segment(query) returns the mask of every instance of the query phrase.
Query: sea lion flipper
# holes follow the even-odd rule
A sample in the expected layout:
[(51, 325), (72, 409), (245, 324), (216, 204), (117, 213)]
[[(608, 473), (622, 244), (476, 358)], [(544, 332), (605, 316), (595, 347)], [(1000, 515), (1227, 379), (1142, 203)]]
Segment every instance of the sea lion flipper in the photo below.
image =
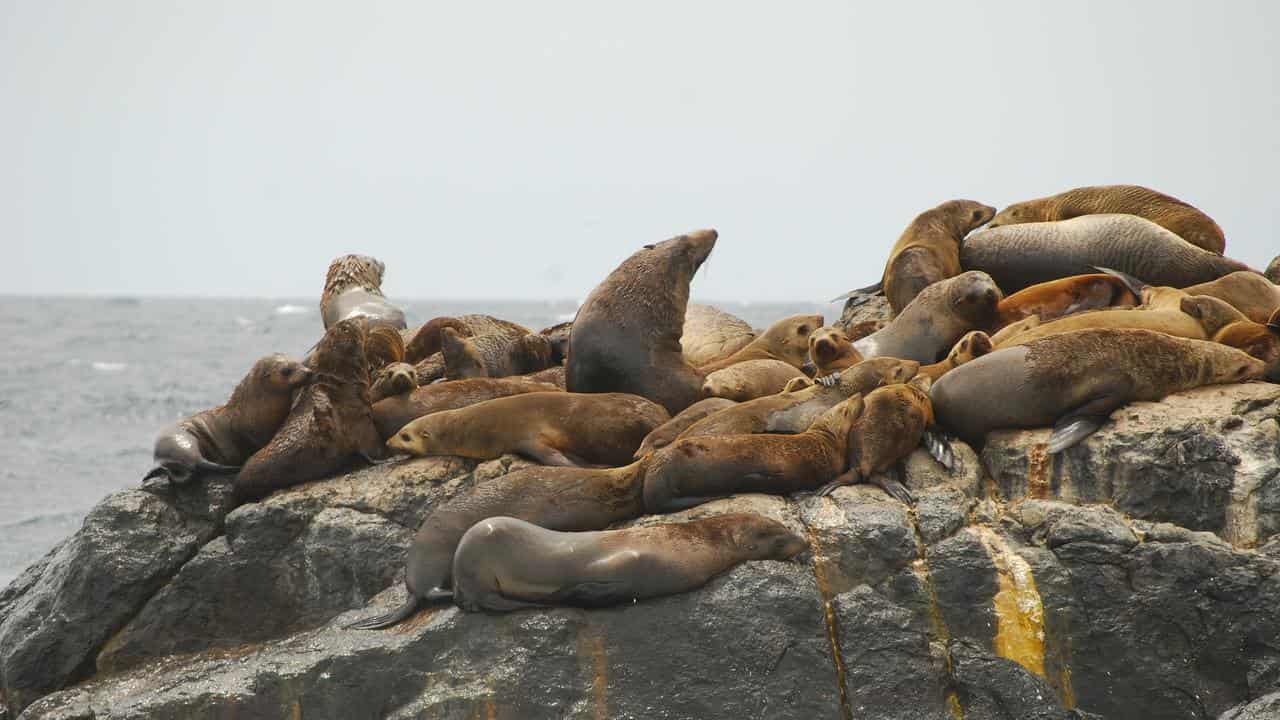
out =
[(815, 497), (824, 497), (830, 494), (839, 487), (855, 484), (858, 480), (857, 474), (855, 470), (849, 469), (818, 489), (815, 493)]
[(954, 473), (959, 466), (954, 450), (951, 445), (952, 438), (948, 435), (935, 429), (926, 429), (922, 436), (922, 443), (931, 456), (949, 472)]
[(833, 303), (849, 299), (856, 295), (866, 296), (860, 302), (866, 302), (870, 296), (883, 295), (883, 279), (871, 285), (851, 290), (828, 301), (829, 303)]
[(913, 495), (899, 479), (895, 477), (891, 477), (887, 472), (875, 473), (869, 480), (873, 484), (879, 487), (890, 496), (909, 506), (914, 506), (915, 502)]
[(580, 463), (574, 461), (558, 449), (539, 442), (531, 442), (520, 448), (521, 453), (526, 455), (543, 465), (567, 467), (581, 467)]
[(547, 604), (560, 605), (568, 605), (582, 607), (605, 607), (617, 604), (627, 599), (621, 592), (627, 584), (621, 581), (601, 581), (581, 582), (561, 588), (549, 596)]
[(200, 458), (195, 463), (195, 468), (202, 471), (214, 473), (227, 474), (239, 472), (242, 466), (239, 465), (235, 466), (219, 464)]
[(403, 604), (392, 611), (347, 625), (345, 629), (373, 630), (385, 628), (397, 624), (415, 613), (422, 601), (411, 593)]
[(154, 478), (163, 477), (172, 481), (172, 477), (168, 469), (162, 465), (158, 465), (147, 473), (142, 480), (143, 484)]
[(1149, 286), (1147, 283), (1133, 276), (1118, 270), (1094, 265), (1094, 269), (1100, 272), (1114, 277), (1120, 280), (1130, 292), (1132, 292), (1136, 298), (1141, 298), (1143, 289)]
[(1082, 440), (1098, 430), (1106, 420), (1107, 416), (1079, 415), (1070, 415), (1061, 419), (1056, 423), (1048, 444), (1048, 454), (1056, 454), (1076, 445)]

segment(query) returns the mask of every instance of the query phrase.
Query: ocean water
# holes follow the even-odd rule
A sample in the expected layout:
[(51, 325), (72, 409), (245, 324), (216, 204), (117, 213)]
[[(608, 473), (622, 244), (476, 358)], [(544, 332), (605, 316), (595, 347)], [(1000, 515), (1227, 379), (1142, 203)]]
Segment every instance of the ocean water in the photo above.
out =
[[(300, 357), (323, 333), (316, 299), (117, 299), (9, 297), (0, 297), (0, 419), (0, 588), (80, 526), (87, 511), (106, 494), (136, 485), (151, 466), (152, 445), (157, 431), (181, 417), (221, 404), (258, 357), (277, 351)], [(402, 301), (411, 326), (436, 316), (480, 312), (508, 319), (537, 330), (572, 318), (578, 303), (569, 300), (541, 302), (483, 301)], [(759, 327), (792, 314), (825, 312), (828, 322), (836, 319), (840, 308), (806, 303), (714, 303)]]

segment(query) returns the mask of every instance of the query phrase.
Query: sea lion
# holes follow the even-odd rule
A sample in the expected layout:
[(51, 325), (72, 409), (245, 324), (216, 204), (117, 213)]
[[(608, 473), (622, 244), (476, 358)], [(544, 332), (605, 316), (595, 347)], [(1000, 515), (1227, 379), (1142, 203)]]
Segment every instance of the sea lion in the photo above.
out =
[(375, 374), (372, 380), (370, 390), (370, 402), (375, 405), (384, 399), (409, 393), (418, 387), (416, 371), (413, 365), (402, 362), (388, 364)]
[(1002, 327), (1031, 316), (1047, 321), (1080, 312), (1116, 307), (1132, 307), (1138, 305), (1139, 300), (1120, 278), (1103, 273), (1072, 276), (1037, 284), (1009, 295), (998, 304), (998, 324)]
[(517, 376), (530, 381), (550, 384), (555, 386), (558, 390), (564, 390), (566, 385), (566, 368), (562, 365), (554, 365), (554, 366), (535, 372)]
[(993, 348), (992, 338), (982, 331), (971, 331), (959, 340), (945, 359), (934, 364), (924, 365), (919, 368), (919, 374), (929, 377), (931, 381), (936, 381), (946, 373), (978, 357), (988, 354)]
[(1007, 225), (985, 229), (968, 236), (961, 250), (961, 262), (966, 269), (986, 271), (1005, 292), (1016, 292), (1032, 285), (1070, 276), (1094, 272), (1095, 267), (1113, 268), (1153, 284), (1183, 287), (1212, 280), (1234, 271), (1249, 270), (1248, 266), (1197, 247), (1151, 221), (1132, 215), (1100, 214), (1083, 216), (1068, 220)]
[(884, 320), (864, 320), (853, 324), (844, 329), (845, 335), (851, 342), (855, 342), (876, 332), (888, 326), (888, 321)]
[(932, 388), (929, 395), (939, 424), (970, 443), (980, 443), (987, 433), (997, 429), (1054, 426), (1048, 447), (1050, 454), (1064, 451), (1097, 430), (1115, 409), (1135, 400), (1156, 401), (1169, 394), (1208, 384), (1244, 382), (1262, 376), (1266, 365), (1241, 351), (1211, 342), (1173, 337), (1163, 333), (1146, 330), (1100, 328), (1040, 337), (1020, 346), (1001, 348), (945, 374)]
[(546, 338), (550, 344), (552, 350), (551, 365), (562, 365), (567, 357), (568, 345), (572, 327), (572, 322), (563, 322), (541, 330), (538, 334)]
[(1213, 335), (1213, 341), (1242, 351), (1264, 362), (1266, 366), (1263, 378), (1270, 382), (1280, 382), (1280, 310), (1277, 310), (1272, 323), (1266, 325), (1248, 320), (1228, 324)]
[(927, 364), (941, 360), (954, 346), (964, 334), (972, 330), (989, 330), (996, 321), (998, 302), (1004, 297), (995, 282), (985, 272), (969, 271), (926, 287), (887, 327), (853, 343), (855, 349), (865, 358), (884, 356), (913, 360)]
[(831, 326), (823, 326), (810, 335), (808, 343), (808, 352), (815, 380), (823, 384), (834, 384), (840, 372), (863, 361), (861, 354), (854, 347), (852, 342), (841, 329)]
[(763, 333), (738, 351), (725, 358), (701, 367), (700, 371), (707, 375), (745, 361), (770, 359), (785, 362), (796, 368), (801, 368), (807, 360), (809, 334), (823, 325), (823, 317), (819, 315), (795, 315), (775, 322)]
[(645, 247), (632, 255), (592, 290), (575, 317), (566, 364), (566, 388), (572, 392), (626, 392), (646, 397), (664, 406), (669, 413), (677, 413), (702, 398), (702, 375), (684, 359), (680, 343), (691, 279), (715, 247), (717, 231), (708, 229), (693, 232)]
[(377, 629), (396, 624), (406, 618), (425, 603), (446, 600), (451, 596), (453, 558), (459, 542), (468, 528), (487, 518), (504, 515), (535, 524), (547, 530), (566, 531), (602, 530), (618, 522), (633, 519), (643, 514), (642, 494), (643, 464), (638, 462), (624, 467), (603, 469), (543, 466), (524, 468), (478, 484), (431, 511), (419, 526), (405, 557), (405, 584), (408, 596), (404, 604), (391, 612), (348, 626), (360, 629)]
[(748, 323), (713, 306), (690, 303), (687, 308), (681, 338), (682, 353), (689, 364), (694, 367), (700, 367), (730, 356), (756, 339), (756, 334)]
[(644, 436), (670, 418), (662, 407), (641, 397), (622, 393), (570, 393), (557, 391), (519, 394), (486, 401), (462, 408), (434, 413), (410, 422), (388, 440), (388, 448), (418, 456), (453, 455), (477, 459), (494, 459), (506, 453), (516, 453), (546, 465), (579, 466), (590, 464), (612, 466), (628, 465)]
[(419, 418), (433, 413), (465, 407), (496, 398), (534, 392), (554, 392), (562, 389), (553, 384), (517, 376), (505, 378), (478, 378), (446, 382), (417, 387), (407, 394), (388, 396), (373, 405), (373, 416), (380, 437), (385, 441), (407, 424)]
[(367, 317), (372, 325), (386, 325), (402, 331), (406, 326), (403, 310), (390, 303), (380, 290), (385, 268), (381, 261), (369, 256), (349, 254), (334, 259), (329, 266), (320, 304), (323, 324), (326, 330), (341, 320), (354, 317)]
[(818, 417), (852, 395), (868, 393), (880, 386), (907, 382), (921, 369), (918, 362), (893, 358), (873, 358), (836, 374), (836, 384), (829, 386), (816, 385), (806, 378), (795, 378), (782, 393), (744, 402), (712, 414), (690, 425), (677, 439), (712, 436), (765, 433), (799, 433), (807, 430)]
[(1273, 312), (1280, 307), (1280, 289), (1265, 277), (1254, 272), (1241, 271), (1231, 273), (1211, 282), (1197, 284), (1184, 288), (1185, 293), (1196, 296), (1213, 296), (1231, 304), (1255, 322), (1266, 323)]
[(693, 404), (650, 432), (641, 443), (635, 454), (636, 459), (649, 455), (654, 451), (669, 444), (686, 429), (704, 418), (721, 410), (738, 405), (736, 401), (718, 397), (710, 397)]
[(294, 390), (309, 381), (312, 373), (306, 367), (280, 353), (260, 358), (236, 387), (225, 404), (192, 415), (167, 428), (157, 437), (154, 448), (155, 467), (144, 476), (144, 481), (156, 477), (167, 477), (170, 482), (185, 483), (198, 472), (233, 473), (253, 454), (267, 444), (288, 416)]
[(647, 461), (644, 482), (644, 506), (648, 513), (671, 512), (737, 493), (756, 492), (783, 494), (817, 489), (844, 471), (850, 430), (863, 408), (862, 395), (853, 395), (826, 411), (803, 432), (795, 434), (755, 434), (681, 438), (652, 454)]
[(275, 490), (325, 477), (342, 468), (358, 455), (368, 458), (381, 454), (381, 444), (370, 408), (368, 363), (364, 351), (365, 322), (359, 317), (340, 321), (331, 326), (317, 345), (312, 357), (312, 381), (304, 387), (291, 409), (287, 418), (268, 444), (250, 457), (234, 481), (234, 491), (238, 501), (257, 500)]
[(1210, 336), (1201, 320), (1183, 311), (1157, 308), (1133, 308), (1128, 309), (1098, 310), (1070, 315), (1052, 321), (1029, 325), (1024, 321), (1010, 326), (997, 333), (991, 338), (996, 348), (1004, 348), (1016, 345), (1021, 345), (1038, 338), (1077, 330), (1102, 328), (1139, 329), (1165, 333), (1173, 336), (1206, 341)]
[(878, 388), (865, 396), (863, 412), (853, 425), (848, 443), (848, 469), (818, 491), (818, 496), (825, 496), (839, 487), (860, 482), (874, 483), (891, 496), (907, 505), (914, 505), (914, 498), (899, 479), (890, 477), (885, 473), (919, 446), (926, 429), (935, 423), (928, 392), (932, 382), (930, 376), (921, 373), (905, 384), (896, 384)]
[(399, 331), (390, 326), (382, 325), (375, 325), (368, 329), (365, 342), (365, 352), (371, 372), (375, 375), (387, 366), (396, 363), (402, 363), (405, 356), (405, 350), (403, 340)]
[(479, 377), (502, 377), (528, 374), (551, 367), (553, 352), (552, 342), (546, 336), (530, 333), (513, 337), (505, 334), (494, 334), (463, 337), (453, 328), (447, 326), (441, 330), (442, 349), (441, 354), (445, 362), (444, 380), (454, 380)]
[(1037, 222), (1059, 221), (1092, 214), (1128, 214), (1141, 217), (1170, 231), (1189, 243), (1207, 251), (1221, 255), (1225, 248), (1225, 238), (1221, 229), (1209, 216), (1189, 204), (1168, 195), (1138, 185), (1083, 186), (1051, 196), (1012, 204), (1001, 211), (991, 220), (990, 227)]
[(768, 359), (759, 359), (740, 362), (708, 374), (703, 382), (703, 392), (706, 397), (721, 397), (740, 402), (778, 393), (782, 390), (789, 380), (805, 375), (794, 366), (780, 360)]
[[(433, 318), (412, 333), (406, 332), (406, 352), (405, 361), (416, 365), (428, 360), (439, 353), (441, 349), (441, 340), (440, 331), (446, 327), (451, 327), (460, 335), (466, 337), (497, 334), (512, 337), (531, 333), (529, 329), (521, 325), (491, 316), (480, 314), (469, 314), (455, 317), (445, 316)], [(436, 378), (428, 378), (427, 383)]]
[(1276, 256), (1269, 264), (1264, 273), (1265, 277), (1274, 284), (1280, 284), (1280, 256)]
[(677, 523), (584, 533), (561, 533), (508, 517), (489, 518), (474, 525), (463, 537), (453, 558), (454, 604), (466, 611), (500, 612), (539, 606), (601, 607), (690, 591), (742, 562), (752, 560), (787, 560), (807, 548), (805, 541), (778, 522), (753, 514), (733, 514)]

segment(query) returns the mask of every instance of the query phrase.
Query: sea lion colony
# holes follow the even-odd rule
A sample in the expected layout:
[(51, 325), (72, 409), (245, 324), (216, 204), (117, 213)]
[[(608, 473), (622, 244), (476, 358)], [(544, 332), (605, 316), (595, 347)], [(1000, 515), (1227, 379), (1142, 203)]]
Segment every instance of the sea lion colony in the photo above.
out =
[(184, 484), (204, 473), (233, 474), (237, 499), (251, 502), (279, 489), (333, 475), (357, 463), (398, 461), (398, 453), (488, 458), (514, 452), (541, 464), (483, 482), (428, 512), (406, 557), (407, 601), (394, 611), (358, 622), (356, 628), (386, 628), (428, 603), (451, 600), (466, 610), (502, 611), (541, 605), (602, 606), (696, 588), (741, 561), (793, 558), (805, 542), (780, 523), (755, 515), (731, 515), (683, 523), (609, 529), (645, 514), (668, 512), (740, 492), (825, 494), (850, 483), (873, 483), (901, 502), (914, 502), (894, 470), (919, 445), (952, 470), (951, 437), (981, 445), (987, 433), (1002, 428), (1053, 427), (1047, 451), (1062, 453), (1098, 429), (1119, 406), (1204, 385), (1280, 379), (1280, 290), (1269, 276), (1223, 256), (1222, 231), (1207, 215), (1179, 200), (1138, 186), (1104, 186), (1015, 204), (1001, 211), (969, 200), (949, 200), (915, 218), (893, 247), (878, 284), (846, 294), (846, 309), (888, 292), (892, 313), (888, 323), (827, 327), (820, 315), (786, 317), (761, 331), (718, 309), (688, 304), (690, 282), (719, 240), (715, 230), (695, 231), (640, 248), (594, 288), (572, 322), (537, 331), (484, 314), (437, 318), (413, 329), (381, 291), (382, 262), (352, 254), (332, 261), (321, 301), (325, 332), (303, 364), (278, 355), (260, 359), (224, 405), (181, 420), (158, 437), (150, 481)]

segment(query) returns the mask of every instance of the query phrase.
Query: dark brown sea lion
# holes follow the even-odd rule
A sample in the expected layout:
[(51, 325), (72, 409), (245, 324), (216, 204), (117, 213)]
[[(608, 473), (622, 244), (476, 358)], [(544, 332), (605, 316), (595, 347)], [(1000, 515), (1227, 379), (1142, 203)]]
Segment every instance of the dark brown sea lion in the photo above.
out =
[[(374, 405), (387, 398), (408, 394), (418, 387), (416, 371), (413, 365), (402, 362), (388, 364), (375, 374), (371, 383), (370, 392), (370, 402)], [(375, 421), (377, 415), (375, 410)]]
[(590, 293), (575, 317), (566, 364), (566, 388), (575, 393), (624, 392), (648, 398), (664, 406), (669, 413), (677, 413), (701, 398), (703, 376), (684, 359), (680, 341), (692, 277), (713, 250), (717, 237), (716, 230), (700, 230), (648, 246), (630, 256)]
[(854, 347), (866, 358), (887, 356), (913, 360), (923, 363), (933, 363), (943, 359), (966, 332), (991, 329), (997, 318), (997, 306), (1003, 296), (999, 288), (985, 272), (969, 271), (927, 287), (886, 328), (854, 342)]
[(198, 472), (233, 473), (253, 454), (267, 444), (288, 416), (294, 390), (309, 380), (312, 373), (300, 363), (280, 354), (260, 358), (237, 386), (225, 404), (188, 417), (163, 430), (155, 442), (154, 457), (156, 465), (144, 478), (167, 477), (171, 482), (185, 483)]
[(417, 387), (408, 394), (389, 396), (375, 403), (373, 407), (373, 415), (380, 437), (385, 441), (407, 424), (418, 418), (438, 412), (457, 409), (497, 398), (532, 392), (552, 392), (560, 390), (556, 385), (518, 376), (505, 378), (479, 378), (446, 382)]
[(993, 348), (992, 338), (982, 331), (971, 331), (959, 340), (945, 359), (937, 363), (920, 366), (919, 374), (929, 377), (931, 381), (936, 381), (946, 373), (978, 357), (988, 354)]
[(730, 356), (756, 339), (756, 334), (748, 323), (713, 306), (690, 303), (687, 308), (681, 338), (682, 352), (687, 362), (694, 367), (700, 367)]
[(834, 384), (837, 380), (840, 372), (863, 361), (863, 357), (854, 347), (852, 342), (841, 329), (833, 326), (825, 326), (811, 333), (808, 342), (808, 352), (815, 380), (822, 384)]
[(1265, 364), (1241, 351), (1212, 342), (1176, 338), (1160, 332), (1108, 328), (1077, 331), (1043, 337), (1015, 347), (999, 348), (948, 373), (932, 386), (930, 395), (939, 424), (970, 443), (980, 443), (989, 431), (1004, 428), (1055, 427), (1048, 446), (1049, 453), (1063, 452), (1097, 430), (1115, 409), (1135, 400), (1156, 401), (1171, 393), (1211, 384), (1243, 382), (1263, 376)]
[(782, 390), (791, 379), (805, 376), (802, 372), (791, 364), (776, 359), (759, 359), (739, 362), (708, 374), (703, 382), (703, 394), (708, 397), (721, 397), (740, 402), (778, 393)]
[(1134, 215), (1098, 214), (1055, 222), (1024, 223), (990, 228), (969, 235), (961, 249), (961, 262), (966, 269), (986, 271), (1006, 294), (1016, 292), (1035, 284), (1070, 276), (1092, 273), (1096, 267), (1112, 268), (1152, 284), (1183, 287), (1212, 280), (1232, 272), (1251, 269), (1244, 264), (1201, 249), (1154, 223)]
[(441, 351), (441, 330), (446, 327), (450, 327), (465, 337), (496, 334), (513, 337), (530, 333), (529, 329), (518, 324), (487, 315), (479, 314), (468, 314), (454, 317), (446, 316), (434, 318), (423, 325), (412, 333), (406, 333), (406, 352), (405, 361), (416, 365), (425, 361)]
[(999, 324), (1002, 327), (1032, 316), (1047, 321), (1080, 312), (1116, 307), (1133, 307), (1139, 303), (1139, 298), (1134, 295), (1120, 278), (1103, 273), (1067, 277), (1030, 286), (1007, 297), (998, 304)]
[(504, 377), (531, 373), (546, 369), (552, 365), (553, 349), (551, 340), (540, 334), (526, 334), (513, 337), (508, 335), (494, 334), (462, 337), (451, 327), (441, 329), (442, 347), (441, 353), (445, 363), (444, 380), (454, 380), (479, 377)]
[(380, 289), (385, 268), (382, 262), (369, 256), (350, 254), (333, 259), (328, 269), (324, 289), (320, 303), (323, 323), (326, 330), (341, 320), (354, 317), (367, 317), (372, 325), (387, 325), (397, 329), (406, 328), (403, 310), (388, 302)]
[(541, 330), (538, 334), (546, 338), (552, 347), (551, 365), (563, 365), (567, 356), (568, 346), (572, 328), (572, 322), (564, 322)]
[(419, 526), (405, 559), (406, 602), (392, 612), (351, 625), (358, 629), (376, 629), (390, 626), (406, 618), (425, 603), (451, 598), (453, 557), (459, 542), (467, 530), (480, 520), (501, 515), (517, 518), (549, 530), (566, 531), (602, 530), (615, 523), (635, 518), (642, 514), (642, 463), (634, 463), (625, 467), (604, 469), (540, 466), (521, 469), (481, 483), (430, 512)]
[(1168, 195), (1138, 185), (1110, 185), (1081, 187), (1047, 197), (1016, 203), (1000, 211), (991, 221), (990, 227), (1037, 222), (1061, 221), (1092, 214), (1129, 214), (1144, 218), (1172, 232), (1191, 244), (1221, 256), (1225, 248), (1225, 238), (1221, 229), (1209, 216), (1189, 204)]
[(819, 490), (818, 495), (826, 495), (839, 487), (860, 482), (873, 482), (891, 496), (908, 505), (914, 504), (914, 498), (900, 480), (884, 474), (919, 446), (926, 429), (934, 424), (934, 416), (928, 392), (932, 382), (928, 375), (919, 374), (908, 383), (891, 385), (876, 389), (864, 397), (864, 410), (852, 427), (848, 445), (848, 470)]
[(1187, 294), (1198, 296), (1212, 296), (1231, 304), (1255, 322), (1266, 323), (1268, 319), (1280, 306), (1280, 288), (1258, 273), (1247, 271), (1240, 271), (1227, 274), (1216, 280), (1183, 288)]
[(477, 459), (493, 459), (507, 453), (517, 453), (546, 465), (578, 466), (587, 465), (621, 466), (631, 463), (635, 452), (645, 435), (670, 418), (662, 407), (641, 397), (622, 393), (569, 393), (557, 391), (521, 394), (490, 400), (463, 408), (434, 413), (410, 422), (388, 440), (388, 448), (417, 456), (452, 455)]
[(405, 356), (405, 350), (403, 340), (399, 331), (392, 327), (383, 325), (376, 325), (369, 328), (365, 343), (365, 352), (371, 372), (375, 375), (388, 365), (395, 363), (402, 363)]
[(787, 560), (807, 548), (805, 541), (778, 522), (753, 514), (733, 514), (677, 523), (584, 533), (561, 533), (506, 516), (481, 520), (464, 535), (454, 556), (454, 604), (466, 611), (500, 612), (540, 606), (601, 607), (690, 591), (746, 560)]
[(716, 397), (712, 397), (698, 401), (655, 429), (646, 436), (635, 454), (635, 458), (639, 459), (650, 454), (655, 450), (670, 444), (685, 430), (702, 419), (721, 410), (738, 405), (737, 401)]
[(796, 434), (753, 434), (681, 438), (647, 458), (644, 483), (644, 501), (646, 513), (670, 512), (738, 493), (757, 492), (780, 494), (815, 490), (845, 471), (848, 438), (853, 424), (862, 411), (862, 395), (854, 395), (826, 411), (806, 431)]
[(237, 500), (244, 501), (260, 498), (275, 490), (329, 476), (359, 456), (367, 458), (381, 454), (382, 449), (370, 408), (368, 363), (364, 353), (365, 323), (360, 317), (336, 322), (318, 343), (311, 360), (312, 380), (302, 391), (283, 424), (268, 444), (251, 456), (233, 482)]
[(823, 325), (823, 317), (819, 315), (796, 315), (775, 322), (766, 331), (739, 350), (727, 357), (701, 367), (700, 371), (708, 375), (736, 364), (752, 360), (775, 360), (787, 363), (796, 368), (801, 368), (807, 360), (809, 335)]

